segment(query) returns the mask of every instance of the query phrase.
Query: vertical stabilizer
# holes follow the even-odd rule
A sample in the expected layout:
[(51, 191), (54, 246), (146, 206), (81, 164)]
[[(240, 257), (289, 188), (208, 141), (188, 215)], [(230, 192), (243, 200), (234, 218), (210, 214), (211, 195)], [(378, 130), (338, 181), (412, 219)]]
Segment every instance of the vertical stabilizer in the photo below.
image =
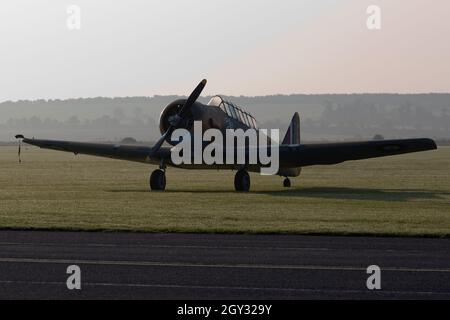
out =
[(300, 144), (300, 118), (298, 113), (296, 112), (293, 116), (290, 124), (282, 143), (282, 145)]

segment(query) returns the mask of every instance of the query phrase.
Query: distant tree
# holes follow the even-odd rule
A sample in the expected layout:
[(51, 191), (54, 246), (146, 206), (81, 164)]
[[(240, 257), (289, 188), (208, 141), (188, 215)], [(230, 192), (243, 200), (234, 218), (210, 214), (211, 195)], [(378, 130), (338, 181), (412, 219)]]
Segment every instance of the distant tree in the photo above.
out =
[(119, 121), (124, 119), (125, 118), (125, 114), (122, 108), (118, 107), (115, 107), (113, 111), (113, 118), (119, 120)]
[(121, 143), (128, 144), (133, 144), (137, 143), (137, 140), (135, 138), (131, 137), (125, 137), (127, 138), (123, 138), (121, 141)]
[(373, 138), (373, 140), (384, 140), (384, 136), (380, 134), (375, 134)]
[(133, 112), (134, 118), (141, 119), (143, 116), (143, 109), (140, 107), (135, 107), (133, 110)]
[(42, 126), (42, 121), (39, 117), (35, 116), (32, 116), (28, 121), (30, 128), (41, 128)]
[(67, 125), (74, 127), (78, 126), (82, 123), (81, 122), (77, 116), (71, 116), (66, 122)]
[(118, 119), (110, 117), (109, 115), (104, 115), (91, 121), (91, 122), (94, 127), (103, 128), (115, 128), (120, 125), (120, 123)]

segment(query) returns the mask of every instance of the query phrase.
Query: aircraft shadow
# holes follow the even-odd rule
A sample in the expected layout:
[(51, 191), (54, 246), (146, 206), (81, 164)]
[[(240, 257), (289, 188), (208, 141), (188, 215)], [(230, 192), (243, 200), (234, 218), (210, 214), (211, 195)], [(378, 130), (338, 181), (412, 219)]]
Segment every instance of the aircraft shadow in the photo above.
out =
[[(450, 192), (446, 192), (439, 190), (426, 190), (404, 189), (378, 189), (360, 188), (338, 187), (312, 187), (308, 188), (296, 187), (288, 189), (269, 191), (252, 191), (248, 194), (260, 194), (273, 196), (286, 197), (320, 198), (325, 199), (369, 200), (370, 201), (401, 201), (442, 199), (446, 196), (450, 196)], [(235, 194), (235, 191), (224, 190), (198, 189), (193, 190), (187, 189), (181, 190), (167, 190), (163, 193), (184, 193), (207, 194), (225, 194), (230, 193)], [(115, 189), (104, 191), (118, 193), (147, 193), (151, 190), (145, 189)]]
[(450, 195), (450, 193), (437, 190), (425, 190), (403, 189), (378, 189), (360, 188), (338, 187), (319, 187), (303, 188), (299, 187), (294, 189), (274, 191), (260, 192), (260, 193), (268, 195), (290, 197), (303, 197), (312, 198), (335, 199), (360, 200), (381, 201), (409, 201), (413, 200), (426, 199), (430, 200), (435, 199), (441, 199), (445, 196)]

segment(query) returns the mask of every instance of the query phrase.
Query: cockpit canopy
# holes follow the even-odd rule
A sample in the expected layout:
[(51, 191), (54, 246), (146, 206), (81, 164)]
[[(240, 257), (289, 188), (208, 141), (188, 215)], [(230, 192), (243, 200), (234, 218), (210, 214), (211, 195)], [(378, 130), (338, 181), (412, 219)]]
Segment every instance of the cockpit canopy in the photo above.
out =
[(223, 98), (219, 96), (214, 96), (208, 103), (209, 106), (215, 106), (220, 108), (230, 117), (244, 124), (253, 129), (257, 129), (257, 123), (254, 117), (249, 113), (244, 111), (239, 107), (230, 102), (223, 100)]

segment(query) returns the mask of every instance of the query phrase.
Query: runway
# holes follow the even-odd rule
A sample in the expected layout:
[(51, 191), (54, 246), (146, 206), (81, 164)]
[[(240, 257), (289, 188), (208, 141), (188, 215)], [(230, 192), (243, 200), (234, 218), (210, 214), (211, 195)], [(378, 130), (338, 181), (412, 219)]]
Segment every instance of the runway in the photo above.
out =
[[(287, 235), (225, 235), (203, 234), (161, 234), (27, 231), (0, 231), (0, 299), (226, 299), (450, 299), (450, 239), (303, 236)], [(78, 265), (81, 270), (81, 290), (67, 290), (66, 281), (69, 276), (66, 272), (68, 265)], [(366, 285), (367, 269), (371, 265), (378, 265), (381, 270), (381, 290), (369, 290)]]

